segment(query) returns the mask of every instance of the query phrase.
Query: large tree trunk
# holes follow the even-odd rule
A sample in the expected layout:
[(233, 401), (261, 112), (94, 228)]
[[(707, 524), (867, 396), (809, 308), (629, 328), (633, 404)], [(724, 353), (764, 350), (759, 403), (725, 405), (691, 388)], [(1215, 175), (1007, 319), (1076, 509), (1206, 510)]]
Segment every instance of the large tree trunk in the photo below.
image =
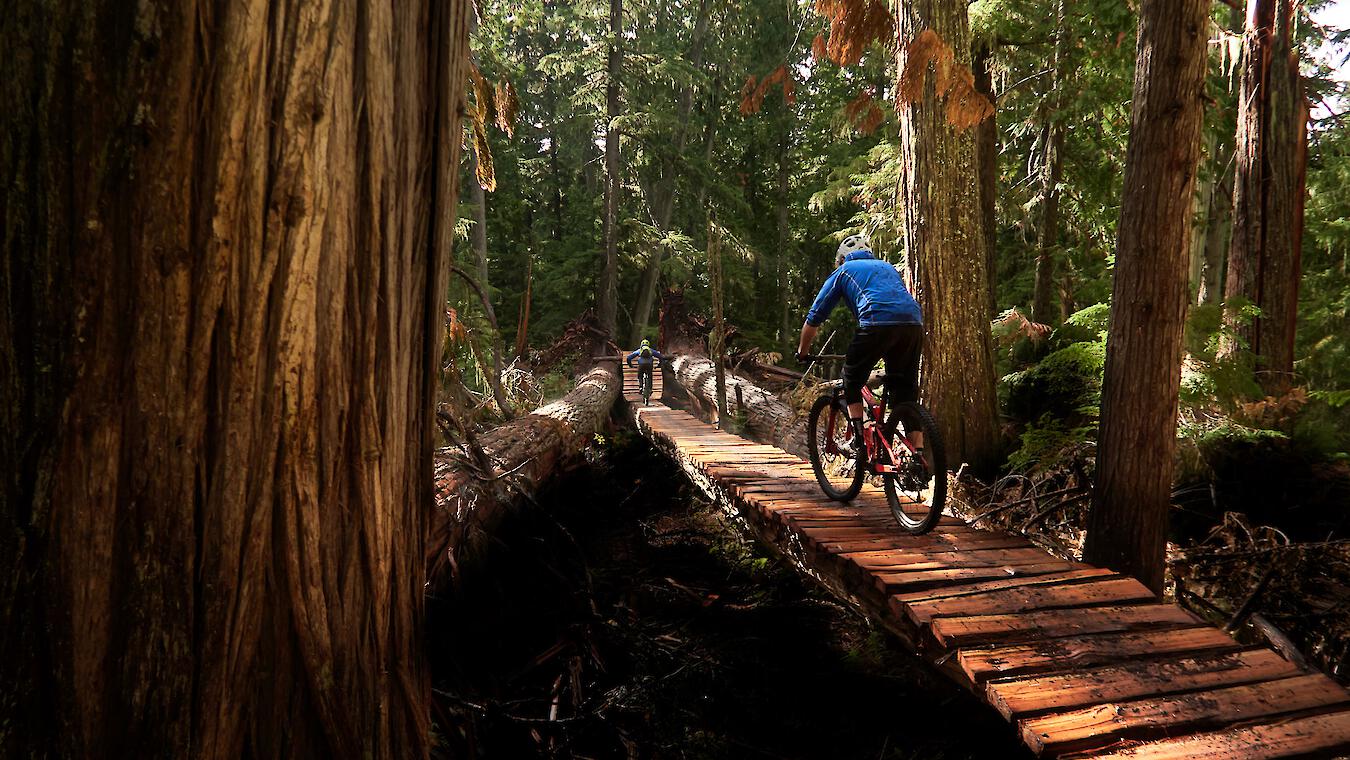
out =
[(436, 511), (432, 517), (426, 549), (427, 576), (433, 583), (442, 579), (472, 545), (476, 537), (488, 534), (494, 521), (514, 494), (531, 493), (568, 462), (575, 461), (606, 421), (622, 387), (614, 366), (599, 366), (589, 372), (570, 393), (562, 399), (483, 434), (476, 439), (494, 472), (482, 473), (472, 459), (453, 447), (437, 451), (435, 470)]
[(621, 114), (620, 89), (620, 77), (622, 69), (622, 0), (610, 0), (610, 37), (607, 70), (606, 101), (606, 140), (604, 156), (605, 178), (603, 229), (604, 243), (603, 260), (597, 287), (597, 313), (601, 327), (612, 335), (617, 335), (617, 296), (618, 222), (621, 186), (619, 144), (619, 135), (616, 121)]
[[(987, 472), (998, 464), (999, 431), (990, 325), (985, 310), (970, 305), (987, 303), (989, 283), (984, 235), (978, 205), (970, 202), (979, 193), (974, 130), (959, 131), (946, 122), (943, 104), (935, 97), (930, 76), (921, 103), (900, 106), (903, 223), (909, 281), (916, 287), (927, 330), (922, 383), (923, 394), (934, 411), (955, 463), (968, 462), (979, 472)], [(956, 52), (959, 66), (970, 66), (970, 39), (965, 0), (915, 0), (898, 4), (899, 71), (904, 71), (907, 43), (925, 29), (932, 29)]]
[(1038, 253), (1036, 261), (1031, 320), (1045, 325), (1051, 322), (1051, 298), (1055, 285), (1056, 259), (1059, 255), (1058, 240), (1060, 187), (1064, 130), (1062, 110), (1068, 34), (1065, 13), (1065, 0), (1059, 0), (1057, 7), (1056, 41), (1051, 66), (1051, 93), (1045, 104), (1042, 115), (1041, 218), (1038, 233)]
[(0, 352), (6, 367), (0, 389), (0, 460), (10, 464), (0, 515), (0, 574), (5, 578), (0, 653), (0, 743), (6, 755), (29, 757), (426, 757), (429, 743), (429, 687), (423, 651), (423, 552), (431, 495), (432, 415), (455, 201), (469, 3), (226, 3), (204, 6), (156, 1), (63, 3), (17, 1), (0, 27), (9, 68), (0, 84), (4, 102)]
[[(791, 407), (772, 393), (733, 373), (726, 373), (725, 377), (726, 393), (731, 410), (746, 414), (746, 432), (755, 439), (776, 446), (803, 458), (808, 456), (806, 444), (806, 417), (796, 415)], [(717, 406), (716, 367), (710, 359), (689, 355), (678, 355), (669, 360), (670, 376), (678, 386), (701, 404), (711, 408)]]
[(1108, 337), (1096, 475), (1084, 559), (1131, 575), (1161, 593), (1173, 467), (1181, 346), (1187, 299), (1187, 247), (1203, 110), (1208, 1), (1204, 0), (1143, 0), (1140, 11), (1130, 137), (1127, 155)]
[[(629, 345), (638, 345), (648, 327), (659, 281), (661, 264), (667, 251), (661, 246), (652, 252), (643, 273), (634, 310)], [(669, 227), (674, 206), (676, 170), (674, 158), (668, 158), (662, 162), (662, 173), (654, 193), (653, 216), (658, 227), (664, 231)], [(694, 93), (692, 84), (687, 84), (681, 89), (673, 145), (673, 155), (682, 155), (686, 145), (689, 119), (692, 111)], [(709, 19), (708, 0), (701, 0), (692, 35), (689, 59), (692, 69), (697, 70), (702, 66), (704, 43)]]
[[(988, 318), (991, 322), (998, 316), (996, 287), (997, 273), (997, 236), (996, 207), (999, 151), (996, 112), (977, 125), (977, 148), (982, 236), (984, 240), (987, 276), (989, 283), (987, 291)], [(991, 41), (984, 41), (977, 44), (974, 54), (974, 77), (976, 90), (987, 97), (991, 104), (997, 104), (992, 78), (993, 52)]]
[(1241, 85), (1236, 143), (1233, 231), (1225, 294), (1226, 299), (1243, 298), (1258, 307), (1261, 314), (1248, 325), (1238, 325), (1238, 334), (1258, 358), (1261, 382), (1269, 391), (1287, 387), (1291, 379), (1301, 255), (1308, 110), (1298, 69), (1298, 58), (1293, 46), (1294, 0), (1249, 0), (1243, 43)]

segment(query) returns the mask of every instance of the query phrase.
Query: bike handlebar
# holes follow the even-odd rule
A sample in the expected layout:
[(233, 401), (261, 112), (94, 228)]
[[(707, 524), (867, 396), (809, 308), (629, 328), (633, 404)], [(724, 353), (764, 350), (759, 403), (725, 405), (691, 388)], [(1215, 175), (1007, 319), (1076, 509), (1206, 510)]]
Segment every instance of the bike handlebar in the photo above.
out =
[(841, 360), (845, 358), (845, 355), (839, 354), (804, 354), (799, 356), (800, 359), (807, 361), (818, 361)]

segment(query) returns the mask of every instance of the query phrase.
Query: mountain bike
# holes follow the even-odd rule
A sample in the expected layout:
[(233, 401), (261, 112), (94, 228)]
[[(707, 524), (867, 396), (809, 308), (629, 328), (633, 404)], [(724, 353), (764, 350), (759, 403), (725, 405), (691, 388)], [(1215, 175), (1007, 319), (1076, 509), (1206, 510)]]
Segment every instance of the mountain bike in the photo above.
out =
[[(919, 402), (900, 403), (888, 409), (888, 389), (878, 397), (867, 384), (862, 389), (865, 425), (862, 451), (849, 453), (854, 434), (849, 424), (842, 380), (825, 383), (825, 392), (813, 403), (808, 420), (808, 451), (815, 476), (823, 492), (832, 499), (845, 502), (857, 496), (866, 478), (883, 489), (892, 513), (902, 529), (913, 534), (922, 534), (932, 529), (940, 519), (947, 495), (945, 444), (931, 412)], [(808, 355), (802, 358), (813, 361), (843, 359), (843, 355)], [(922, 433), (922, 450), (916, 444), (916, 433)]]
[(652, 375), (658, 367), (654, 358), (651, 372), (643, 373), (639, 366), (638, 373), (639, 395), (642, 397), (644, 406), (650, 405), (650, 398), (652, 391), (653, 380)]

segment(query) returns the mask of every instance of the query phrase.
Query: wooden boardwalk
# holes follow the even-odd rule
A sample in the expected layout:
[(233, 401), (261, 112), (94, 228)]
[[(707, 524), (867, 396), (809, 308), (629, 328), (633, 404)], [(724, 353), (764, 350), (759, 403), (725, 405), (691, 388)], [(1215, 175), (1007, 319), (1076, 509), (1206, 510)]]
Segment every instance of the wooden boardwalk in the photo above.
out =
[[(623, 365), (623, 397), (627, 402), (641, 402), (638, 385), (638, 367)], [(651, 399), (654, 403), (662, 398), (663, 386), (663, 367), (659, 362), (653, 369), (653, 382)], [(619, 357), (621, 365), (623, 357)]]
[(1027, 746), (1040, 755), (1103, 758), (1219, 758), (1332, 757), (1350, 754), (1350, 693), (1322, 674), (1303, 672), (1270, 649), (1245, 647), (1184, 609), (1160, 602), (1138, 582), (1082, 563), (1062, 560), (1011, 534), (977, 529), (948, 516), (927, 536), (906, 536), (897, 529), (881, 492), (869, 486), (849, 505), (830, 501), (820, 493), (809, 464), (781, 450), (717, 431), (689, 414), (656, 404), (629, 407), (640, 432), (681, 466), (694, 483), (773, 549), (791, 559), (802, 571), (897, 635), (907, 646), (978, 695), (1011, 722)]

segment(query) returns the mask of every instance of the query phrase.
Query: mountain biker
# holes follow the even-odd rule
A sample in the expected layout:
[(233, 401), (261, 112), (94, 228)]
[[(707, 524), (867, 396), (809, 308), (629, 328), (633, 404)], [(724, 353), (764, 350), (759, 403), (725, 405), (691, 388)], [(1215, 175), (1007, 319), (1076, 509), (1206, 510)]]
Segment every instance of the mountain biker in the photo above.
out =
[[(836, 270), (828, 277), (807, 314), (800, 336), (797, 358), (803, 362), (821, 326), (842, 297), (858, 321), (859, 327), (847, 350), (842, 371), (843, 390), (854, 441), (843, 451), (848, 457), (864, 450), (862, 389), (878, 360), (885, 358), (887, 384), (892, 408), (904, 409), (898, 405), (918, 400), (918, 368), (924, 334), (921, 310), (893, 266), (874, 257), (866, 235), (857, 234), (846, 237), (837, 248)], [(922, 432), (911, 434), (911, 442), (922, 452)], [(904, 420), (908, 428), (912, 421)]]
[(639, 388), (650, 389), (653, 365), (655, 359), (664, 359), (663, 354), (651, 347), (649, 339), (643, 339), (639, 348), (627, 355), (625, 363), (631, 367), (636, 359), (638, 370)]

